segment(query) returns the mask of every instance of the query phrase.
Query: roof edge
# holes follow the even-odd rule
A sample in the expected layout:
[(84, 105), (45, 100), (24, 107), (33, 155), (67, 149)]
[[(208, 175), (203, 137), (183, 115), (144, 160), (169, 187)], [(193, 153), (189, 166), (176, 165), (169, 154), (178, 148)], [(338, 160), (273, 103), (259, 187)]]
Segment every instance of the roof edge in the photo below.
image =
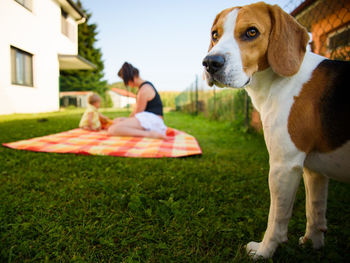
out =
[[(97, 68), (97, 66), (93, 63), (90, 61), (79, 55), (62, 54), (58, 54), (58, 59), (63, 58), (61, 59), (68, 58), (76, 58), (87, 65), (89, 67), (91, 68), (83, 68), (86, 70), (96, 70)], [(70, 69), (65, 69), (68, 70), (72, 70)]]
[(66, 0), (75, 10), (76, 11), (81, 15), (81, 17), (86, 19), (87, 17), (87, 15), (78, 7), (76, 3), (71, 0)]
[(70, 14), (75, 21), (79, 24), (84, 23), (87, 19), (87, 14), (85, 14), (81, 8), (79, 8), (75, 1), (71, 0), (55, 0), (60, 6), (62, 8), (68, 13)]
[(303, 2), (298, 6), (289, 14), (293, 16), (294, 17), (295, 17), (310, 6), (318, 0), (306, 0)]

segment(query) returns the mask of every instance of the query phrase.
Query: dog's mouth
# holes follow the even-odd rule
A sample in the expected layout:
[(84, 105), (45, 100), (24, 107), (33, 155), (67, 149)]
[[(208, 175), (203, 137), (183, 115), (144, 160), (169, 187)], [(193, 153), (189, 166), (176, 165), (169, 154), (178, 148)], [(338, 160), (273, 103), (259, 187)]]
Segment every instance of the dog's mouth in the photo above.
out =
[(205, 68), (205, 75), (207, 83), (211, 88), (214, 85), (221, 88), (227, 87), (232, 88), (244, 88), (251, 83), (251, 77), (247, 77), (247, 79), (243, 83), (242, 80), (238, 80), (233, 76), (225, 76), (223, 73), (219, 72), (213, 74), (209, 73)]
[(243, 88), (247, 86), (251, 83), (251, 76), (250, 78), (249, 76), (247, 81), (242, 88)]
[(221, 82), (216, 79), (215, 78), (214, 76), (205, 70), (205, 74), (207, 83), (211, 88), (214, 85), (220, 87), (225, 87), (225, 85)]

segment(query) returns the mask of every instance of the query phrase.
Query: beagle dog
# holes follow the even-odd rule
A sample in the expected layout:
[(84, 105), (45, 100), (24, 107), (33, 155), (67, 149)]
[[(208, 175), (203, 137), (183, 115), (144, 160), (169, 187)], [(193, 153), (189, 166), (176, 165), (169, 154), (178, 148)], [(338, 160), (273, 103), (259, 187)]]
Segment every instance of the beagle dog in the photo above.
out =
[(306, 212), (307, 222), (305, 235), (299, 239), (301, 244), (311, 240), (315, 249), (324, 246), (324, 233), (327, 229), (325, 216), (326, 212), (328, 185), (328, 178), (332, 178), (350, 183), (350, 85), (349, 81), (350, 63), (342, 61), (332, 61), (305, 50), (309, 40), (307, 31), (277, 5), (273, 6), (260, 2), (250, 5), (226, 9), (217, 15), (211, 30), (211, 42), (208, 53), (203, 62), (207, 83), (211, 86), (215, 84), (220, 87), (245, 88), (250, 96), (255, 107), (259, 111), (263, 126), (265, 142), (269, 153), (269, 187), (271, 200), (267, 228), (262, 241), (247, 243), (246, 250), (254, 259), (271, 257), (280, 243), (287, 241), (287, 230), (298, 186), (303, 175), (306, 191)]

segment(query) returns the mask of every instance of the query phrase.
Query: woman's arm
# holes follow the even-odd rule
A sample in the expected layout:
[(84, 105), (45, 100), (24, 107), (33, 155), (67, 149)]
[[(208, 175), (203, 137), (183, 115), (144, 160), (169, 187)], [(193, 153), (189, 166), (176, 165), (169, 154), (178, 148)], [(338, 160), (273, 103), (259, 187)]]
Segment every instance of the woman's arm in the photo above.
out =
[(134, 117), (135, 114), (143, 111), (146, 109), (147, 103), (148, 101), (153, 99), (155, 95), (155, 93), (153, 89), (150, 85), (146, 84), (146, 85), (142, 87), (142, 89), (138, 92), (136, 100), (136, 105), (133, 111), (130, 115), (130, 117)]
[(110, 117), (109, 119), (106, 115), (105, 117), (102, 113), (99, 113), (99, 117), (101, 121), (102, 118), (102, 121), (106, 122), (110, 121)]

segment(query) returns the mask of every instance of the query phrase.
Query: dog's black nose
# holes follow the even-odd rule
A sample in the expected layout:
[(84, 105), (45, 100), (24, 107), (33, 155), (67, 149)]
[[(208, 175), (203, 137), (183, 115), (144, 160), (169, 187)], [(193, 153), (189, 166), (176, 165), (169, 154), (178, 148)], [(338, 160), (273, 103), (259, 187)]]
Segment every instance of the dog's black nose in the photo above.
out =
[(225, 62), (225, 58), (223, 56), (219, 55), (213, 55), (211, 56), (206, 56), (203, 61), (202, 64), (206, 69), (208, 72), (212, 74), (220, 70), (223, 66)]

